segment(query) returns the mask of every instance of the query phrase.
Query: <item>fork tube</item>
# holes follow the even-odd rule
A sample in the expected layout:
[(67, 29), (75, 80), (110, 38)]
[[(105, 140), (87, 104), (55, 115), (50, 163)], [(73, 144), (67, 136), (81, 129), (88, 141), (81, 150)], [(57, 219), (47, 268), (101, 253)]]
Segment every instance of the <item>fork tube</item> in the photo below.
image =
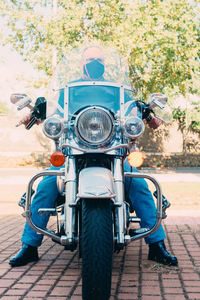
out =
[(76, 204), (77, 187), (76, 168), (75, 159), (71, 157), (67, 158), (65, 169), (66, 167), (66, 173), (65, 171), (66, 176), (65, 180), (66, 184), (65, 206), (65, 232), (69, 243), (72, 243), (73, 241), (75, 229), (75, 208), (69, 204)]
[(114, 161), (113, 175), (114, 179), (115, 191), (116, 194), (115, 203), (119, 205), (115, 210), (116, 223), (117, 241), (118, 244), (124, 244), (125, 228), (125, 222), (124, 207), (123, 202), (124, 204), (124, 180), (122, 164), (122, 159), (118, 158), (115, 158)]
[(64, 100), (65, 98), (64, 107), (64, 120), (68, 120), (68, 116), (69, 118), (68, 113), (68, 109), (69, 95), (69, 88), (67, 85), (64, 90)]
[(120, 105), (121, 119), (122, 123), (124, 120), (124, 87), (123, 84), (120, 88)]

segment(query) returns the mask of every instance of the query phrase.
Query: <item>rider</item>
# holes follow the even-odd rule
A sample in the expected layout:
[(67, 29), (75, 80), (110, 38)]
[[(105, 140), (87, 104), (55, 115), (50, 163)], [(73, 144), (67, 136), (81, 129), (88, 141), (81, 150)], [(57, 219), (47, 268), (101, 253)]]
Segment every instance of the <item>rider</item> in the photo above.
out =
[[(130, 179), (131, 178), (125, 178), (125, 189), (129, 191), (129, 195), (131, 203), (137, 215), (141, 220), (141, 227), (147, 228), (153, 226), (155, 222), (156, 207), (151, 193), (145, 180), (141, 178), (132, 178), (132, 184), (129, 190)], [(45, 215), (41, 216), (38, 215), (38, 209), (40, 208), (53, 207), (58, 194), (56, 179), (56, 176), (45, 176), (39, 184), (35, 195), (32, 202), (32, 219), (35, 224), (41, 228), (45, 228), (48, 222), (49, 216)], [(39, 234), (29, 226), (27, 222), (26, 222), (21, 240), (22, 242), (22, 247), (19, 253), (10, 260), (9, 264), (13, 267), (26, 265), (28, 262), (39, 260), (37, 248), (42, 244), (43, 235)], [(91, 80), (103, 80), (104, 68), (104, 58), (102, 50), (97, 46), (92, 46), (85, 49), (82, 56), (82, 67), (83, 73), (82, 78), (78, 81)], [(155, 233), (145, 238), (145, 240), (149, 247), (148, 259), (169, 265), (178, 265), (178, 260), (167, 251), (164, 242), (166, 235), (161, 224), (159, 228)], [(160, 120), (153, 116), (148, 122), (148, 127), (155, 129), (160, 125)], [(58, 103), (57, 113), (63, 114), (63, 98), (60, 96)], [(129, 114), (133, 114), (137, 113), (137, 107), (129, 104), (133, 102), (128, 102), (127, 110), (131, 110)], [(30, 119), (30, 115), (28, 115), (19, 123), (26, 125)], [(131, 168), (126, 160), (124, 167), (125, 172), (130, 172)], [(60, 169), (55, 167), (51, 166), (51, 170)], [(138, 172), (134, 167), (134, 172)]]

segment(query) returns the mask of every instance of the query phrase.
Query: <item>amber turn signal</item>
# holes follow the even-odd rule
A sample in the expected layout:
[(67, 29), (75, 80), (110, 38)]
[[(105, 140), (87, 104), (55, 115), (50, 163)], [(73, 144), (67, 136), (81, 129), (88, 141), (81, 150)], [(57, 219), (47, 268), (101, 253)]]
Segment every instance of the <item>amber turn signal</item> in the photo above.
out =
[(54, 152), (51, 156), (50, 161), (53, 166), (57, 167), (61, 167), (65, 162), (65, 157), (63, 153), (59, 152)]
[(128, 156), (128, 164), (129, 162), (130, 166), (135, 167), (139, 167), (143, 164), (144, 160), (144, 156), (143, 153), (142, 153), (138, 151), (132, 151)]

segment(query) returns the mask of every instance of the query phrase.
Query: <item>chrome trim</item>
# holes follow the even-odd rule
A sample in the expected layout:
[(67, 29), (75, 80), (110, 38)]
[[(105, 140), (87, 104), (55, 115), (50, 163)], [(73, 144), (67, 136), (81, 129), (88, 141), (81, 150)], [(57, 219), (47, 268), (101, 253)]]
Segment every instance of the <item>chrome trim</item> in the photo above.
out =
[(85, 153), (105, 153), (121, 148), (129, 148), (129, 145), (127, 144), (121, 144), (117, 146), (109, 148), (110, 149), (105, 149), (101, 150), (103, 149), (98, 150), (100, 149), (96, 149), (88, 150), (90, 149), (85, 149), (78, 147), (68, 144), (63, 144), (62, 146), (62, 150), (66, 148), (71, 148), (79, 151)]
[(79, 175), (79, 184), (78, 193), (77, 197), (80, 199), (81, 198), (91, 198), (100, 199), (109, 198), (113, 200), (116, 196), (114, 192), (114, 186), (112, 174), (110, 170), (106, 168), (100, 167), (90, 167), (82, 169)]
[[(75, 225), (75, 205), (77, 200), (76, 197), (77, 188), (75, 166), (75, 162), (73, 158), (70, 158), (68, 163), (66, 163), (67, 174), (66, 178), (67, 184), (66, 182), (68, 193), (66, 194), (65, 217), (65, 221), (66, 235), (60, 237), (54, 234), (54, 232), (38, 227), (32, 220), (31, 216), (32, 212), (31, 207), (31, 190), (34, 182), (39, 178), (45, 176), (64, 176), (65, 172), (54, 170), (56, 171), (49, 170), (43, 171), (38, 173), (32, 177), (28, 184), (27, 191), (26, 202), (25, 215), (27, 222), (32, 229), (39, 233), (47, 236), (62, 244), (69, 245), (75, 241), (74, 233)], [(125, 220), (123, 200), (124, 199), (123, 190), (123, 176), (121, 168), (122, 161), (120, 159), (116, 159), (114, 165), (114, 183), (116, 191), (117, 197), (115, 197), (115, 205), (117, 206), (121, 205), (120, 207), (116, 207), (116, 223), (117, 239), (117, 243), (122, 244), (148, 236), (156, 231), (160, 225), (162, 220), (162, 193), (160, 185), (155, 178), (149, 175), (141, 173), (137, 173), (125, 172), (124, 175), (126, 177), (145, 178), (150, 180), (155, 186), (157, 190), (158, 197), (157, 198), (157, 207), (156, 222), (152, 228), (145, 232), (132, 237), (130, 239), (125, 236), (126, 220)]]
[[(124, 131), (124, 135), (132, 139), (134, 138), (134, 139), (139, 137), (144, 132), (145, 128), (144, 122), (140, 118), (135, 116), (130, 116), (132, 117), (127, 118), (124, 123), (123, 125)], [(126, 128), (126, 124), (129, 120), (130, 122), (130, 119), (134, 119), (132, 118), (138, 119), (141, 124), (142, 128), (142, 130), (136, 135), (132, 135), (127, 132)]]
[(64, 90), (64, 119), (67, 120), (68, 120), (68, 109), (69, 95), (69, 88), (66, 86)]
[(126, 226), (125, 213), (124, 208), (125, 210), (124, 199), (125, 201), (124, 190), (124, 179), (122, 165), (122, 159), (118, 158), (114, 158), (113, 174), (115, 189), (116, 197), (115, 202), (118, 206), (115, 210), (116, 223), (115, 226), (117, 234), (117, 243), (120, 244), (124, 244), (125, 240), (124, 239), (126, 231)]
[(39, 178), (45, 176), (59, 176), (57, 175), (63, 176), (64, 174), (64, 172), (55, 170), (56, 171), (50, 170), (45, 170), (47, 171), (42, 171), (38, 173), (32, 177), (28, 184), (26, 196), (26, 201), (25, 214), (26, 220), (30, 227), (39, 233), (47, 236), (61, 243), (61, 238), (54, 234), (53, 232), (46, 229), (43, 229), (39, 227), (32, 221), (31, 214), (32, 214), (31, 207), (31, 190), (34, 182)]
[(141, 173), (124, 172), (124, 176), (127, 177), (144, 178), (148, 179), (155, 185), (157, 192), (158, 197), (157, 198), (157, 207), (156, 222), (153, 227), (146, 232), (147, 233), (142, 233), (132, 237), (131, 238), (129, 242), (135, 240), (149, 236), (149, 235), (154, 233), (159, 227), (161, 223), (162, 219), (162, 192), (160, 184), (159, 184), (155, 178), (147, 174)]
[[(56, 140), (61, 136), (64, 130), (64, 125), (63, 121), (59, 118), (55, 116), (51, 116), (47, 118), (44, 122), (42, 127), (43, 131), (43, 132), (47, 137), (51, 139)], [(46, 132), (45, 127), (46, 123), (48, 123), (48, 121), (52, 118), (59, 120), (61, 125), (61, 130), (57, 135), (53, 136), (50, 135)]]
[[(58, 191), (63, 197), (65, 194), (65, 176), (57, 176), (57, 185)], [(63, 168), (61, 168), (60, 171), (65, 171), (65, 169)]]
[[(101, 145), (105, 145), (109, 139), (113, 136), (114, 130), (114, 119), (110, 112), (106, 109), (103, 108), (99, 106), (91, 106), (93, 107), (88, 107), (82, 110), (77, 116), (74, 123), (75, 131), (76, 135), (81, 141), (81, 142), (87, 146), (94, 147), (100, 147)], [(112, 127), (109, 135), (104, 141), (100, 142), (97, 143), (99, 144), (94, 144), (90, 142), (88, 142), (82, 138), (77, 128), (78, 126), (78, 121), (81, 115), (85, 112), (89, 110), (91, 110), (95, 108), (101, 110), (107, 114), (111, 121), (112, 125)]]
[(89, 86), (93, 85), (100, 86), (108, 86), (115, 87), (119, 88), (123, 86), (124, 89), (131, 91), (135, 93), (136, 91), (137, 90), (127, 85), (124, 85), (116, 83), (104, 81), (85, 81), (83, 82), (76, 82), (65, 85), (67, 86), (64, 87), (69, 88), (79, 86)]
[(48, 214), (46, 215), (50, 214), (49, 215), (57, 213), (56, 209), (54, 208), (40, 208), (39, 210), (38, 208), (38, 213), (39, 215), (43, 215)]
[[(89, 193), (90, 192), (83, 194), (77, 194), (77, 201), (79, 201), (79, 200), (84, 198), (91, 199), (111, 199), (114, 203), (114, 199), (116, 196), (116, 194), (112, 193), (100, 193), (102, 194), (96, 193), (91, 193), (93, 192)], [(70, 206), (73, 206), (73, 204), (70, 204)], [(116, 206), (118, 206), (117, 204)]]
[(77, 179), (76, 170), (75, 159), (70, 157), (68, 157), (66, 161), (65, 168), (65, 178), (66, 186), (65, 184), (66, 189), (65, 198), (65, 222), (64, 220), (66, 239), (68, 240), (69, 244), (74, 242), (75, 222), (75, 207), (72, 205), (76, 203), (77, 187)]
[(129, 217), (128, 220), (129, 222), (134, 223), (140, 223), (141, 221), (141, 219), (137, 217)]
[(124, 120), (124, 87), (122, 84), (120, 87), (120, 111), (121, 121), (123, 124)]

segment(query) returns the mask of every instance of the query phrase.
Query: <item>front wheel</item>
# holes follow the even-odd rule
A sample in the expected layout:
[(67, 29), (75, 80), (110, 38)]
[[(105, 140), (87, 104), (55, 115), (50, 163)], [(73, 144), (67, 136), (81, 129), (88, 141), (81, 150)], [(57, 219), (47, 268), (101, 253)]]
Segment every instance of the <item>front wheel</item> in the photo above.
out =
[(113, 251), (113, 239), (112, 216), (112, 210), (111, 201), (106, 199), (82, 199), (82, 236), (81, 241), (82, 263), (82, 296), (84, 300), (108, 300), (110, 296), (111, 286)]

